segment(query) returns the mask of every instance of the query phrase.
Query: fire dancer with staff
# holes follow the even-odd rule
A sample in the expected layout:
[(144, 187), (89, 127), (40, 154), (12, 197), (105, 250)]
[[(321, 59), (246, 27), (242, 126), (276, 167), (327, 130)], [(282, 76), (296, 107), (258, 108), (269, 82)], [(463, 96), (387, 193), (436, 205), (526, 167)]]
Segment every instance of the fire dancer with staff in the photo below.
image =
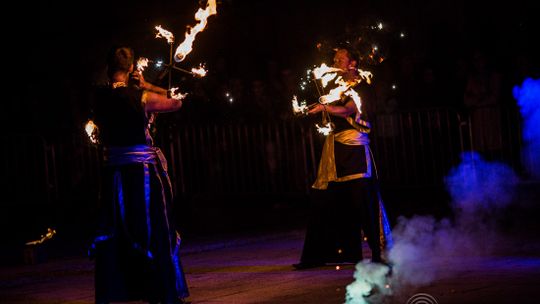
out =
[(172, 192), (170, 181), (167, 172), (167, 163), (160, 149), (154, 146), (149, 128), (151, 113), (177, 111), (182, 105), (182, 100), (170, 96), (170, 92), (145, 81), (140, 72), (133, 72), (134, 51), (128, 47), (115, 47), (110, 51), (107, 61), (110, 84), (98, 91), (95, 106), (95, 122), (99, 129), (99, 139), (104, 151), (104, 163), (100, 209), (98, 220), (98, 233), (91, 250), (95, 260), (95, 297), (96, 303), (143, 300), (153, 303), (182, 303), (182, 299), (189, 296), (188, 290), (179, 256), (180, 236), (176, 230), (171, 208)]
[[(303, 269), (322, 266), (328, 263), (356, 263), (362, 260), (362, 230), (371, 250), (371, 262), (383, 262), (381, 249), (388, 240), (384, 237), (389, 235), (389, 227), (376, 183), (376, 170), (369, 145), (369, 136), (371, 126), (362, 107), (362, 100), (353, 88), (363, 80), (370, 82), (371, 74), (357, 69), (359, 59), (352, 49), (342, 46), (335, 51), (333, 68), (329, 68), (324, 65), (325, 71), (317, 76), (317, 68), (314, 72), (316, 79), (323, 79), (323, 86), (330, 80), (334, 80), (339, 86), (319, 98), (319, 103), (309, 106), (304, 105), (300, 107), (307, 115), (323, 113), (323, 127), (318, 127), (320, 132), (326, 135), (316, 180), (312, 187), (312, 207), (300, 263), (292, 265), (297, 269)], [(297, 101), (295, 97), (293, 107), (298, 110)], [(324, 80), (323, 74), (332, 76)]]
[(91, 256), (95, 257), (95, 303), (142, 301), (161, 304), (184, 303), (189, 293), (179, 254), (181, 238), (175, 227), (174, 215), (172, 211), (173, 190), (167, 171), (167, 162), (161, 150), (154, 145), (151, 129), (156, 113), (176, 111), (182, 106), (182, 100), (187, 94), (176, 93), (177, 88), (171, 88), (171, 71), (180, 71), (202, 78), (206, 73), (202, 65), (189, 71), (175, 66), (173, 59), (177, 62), (182, 62), (191, 51), (195, 36), (205, 28), (208, 17), (217, 13), (215, 0), (209, 0), (205, 9), (199, 8), (194, 17), (199, 22), (186, 30), (185, 39), (173, 54), (174, 35), (160, 26), (156, 26), (157, 33), (156, 38), (165, 38), (170, 46), (170, 57), (165, 69), (169, 76), (168, 90), (145, 81), (142, 73), (151, 61), (142, 57), (137, 61), (137, 70), (134, 72), (134, 51), (129, 47), (122, 46), (113, 48), (107, 57), (109, 85), (97, 93), (94, 109), (95, 123), (90, 119), (85, 128), (90, 140), (94, 143), (102, 145), (104, 154), (104, 163), (98, 220), (97, 235), (90, 249)]

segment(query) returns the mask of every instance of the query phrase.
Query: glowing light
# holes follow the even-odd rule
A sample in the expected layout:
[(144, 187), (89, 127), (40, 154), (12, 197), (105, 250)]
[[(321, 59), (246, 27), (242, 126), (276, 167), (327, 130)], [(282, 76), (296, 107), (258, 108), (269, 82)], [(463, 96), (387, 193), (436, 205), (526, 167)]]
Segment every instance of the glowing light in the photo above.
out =
[(159, 60), (155, 62), (155, 66), (158, 68), (162, 66), (163, 65), (163, 61), (161, 60)]
[(177, 48), (174, 57), (175, 61), (179, 62), (183, 61), (188, 54), (192, 51), (192, 46), (194, 41), (197, 34), (205, 29), (207, 22), (209, 16), (217, 14), (216, 5), (216, 0), (209, 0), (205, 9), (199, 8), (195, 15), (195, 20), (200, 21), (193, 27), (188, 29), (185, 34), (185, 39)]
[(338, 254), (340, 254), (342, 253), (342, 249), (338, 249), (337, 253), (338, 251)]
[(206, 76), (207, 71), (204, 66), (204, 64), (200, 64), (199, 67), (195, 68), (192, 68), (191, 71), (194, 75), (195, 76), (202, 78), (202, 77)]
[(340, 266), (338, 264), (336, 267), (336, 270), (340, 270)]
[(234, 102), (234, 98), (232, 96), (229, 92), (225, 92), (225, 96), (227, 101), (231, 104)]
[(333, 130), (331, 123), (326, 123), (326, 125), (324, 126), (320, 126), (317, 124), (315, 125), (317, 129), (318, 132), (326, 136), (330, 134)]
[(88, 121), (85, 126), (85, 130), (87, 134), (88, 137), (93, 144), (97, 144), (99, 142), (98, 137), (99, 129), (97, 125), (91, 120), (88, 120)]
[(292, 101), (291, 100), (294, 114), (303, 114), (307, 113), (308, 109), (307, 104), (306, 106), (306, 101), (303, 101), (299, 103), (296, 95), (294, 95)]
[(55, 230), (51, 228), (47, 228), (47, 232), (45, 235), (41, 235), (39, 240), (31, 241), (26, 243), (26, 245), (37, 245), (43, 243), (44, 241), (52, 239), (52, 237), (56, 234), (56, 230)]
[(313, 74), (315, 78), (316, 79), (320, 79), (323, 87), (326, 87), (327, 84), (337, 76), (337, 72), (341, 72), (342, 70), (340, 69), (327, 66), (324, 62), (318, 67), (317, 67), (313, 70)]
[(141, 57), (140, 57), (137, 62), (137, 69), (139, 72), (143, 72), (146, 67), (148, 66), (149, 60), (147, 58)]
[(400, 38), (404, 38), (405, 37), (405, 33), (403, 32), (400, 33)]
[[(359, 74), (360, 78), (364, 80), (369, 84), (371, 84), (371, 79), (373, 76), (373, 74), (371, 72), (358, 69)], [(358, 83), (360, 82), (359, 80)]]
[(377, 27), (378, 27), (379, 30), (382, 30), (383, 29), (383, 25), (382, 22), (380, 22)]
[(185, 98), (188, 94), (188, 93), (183, 94), (181, 93), (176, 93), (176, 89), (177, 90), (179, 89), (176, 87), (170, 89), (171, 97), (172, 98), (177, 100), (181, 100)]
[(392, 87), (391, 85), (392, 90), (396, 90), (397, 89), (397, 85), (393, 84), (392, 83)]
[(358, 113), (362, 113), (361, 106), (362, 104), (361, 99), (357, 92), (355, 90), (351, 89), (350, 89), (345, 92), (344, 91), (344, 95), (351, 97), (353, 100), (357, 109)]
[(170, 32), (164, 29), (159, 25), (154, 28), (159, 31), (158, 32), (156, 35), (156, 38), (165, 38), (169, 44), (172, 44), (174, 41), (174, 35)]
[(324, 63), (313, 70), (313, 74), (316, 79), (320, 79), (324, 88), (329, 81), (333, 80), (338, 86), (334, 88), (327, 94), (320, 97), (318, 101), (322, 104), (329, 104), (341, 99), (342, 95), (350, 96), (354, 101), (358, 111), (358, 113), (361, 113), (361, 99), (357, 92), (352, 89), (352, 87), (364, 80), (369, 84), (371, 84), (371, 78), (374, 76), (371, 72), (358, 69), (359, 77), (358, 79), (351, 81), (345, 81), (341, 76), (337, 76), (337, 71), (343, 71), (340, 69), (329, 67)]

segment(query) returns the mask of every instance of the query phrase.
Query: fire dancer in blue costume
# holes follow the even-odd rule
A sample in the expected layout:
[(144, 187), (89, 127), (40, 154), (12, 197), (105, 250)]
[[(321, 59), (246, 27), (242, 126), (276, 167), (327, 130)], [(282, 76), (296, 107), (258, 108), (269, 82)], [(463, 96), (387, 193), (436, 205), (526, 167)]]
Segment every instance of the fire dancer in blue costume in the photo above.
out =
[(107, 60), (110, 85), (97, 91), (94, 111), (96, 124), (99, 129), (99, 137), (104, 153), (104, 163), (97, 236), (92, 246), (92, 254), (95, 258), (95, 289), (96, 303), (106, 303), (120, 301), (147, 301), (151, 303), (183, 303), (183, 299), (189, 296), (188, 289), (179, 256), (180, 237), (176, 229), (171, 205), (173, 197), (170, 181), (167, 172), (167, 163), (160, 149), (154, 146), (149, 128), (153, 113), (175, 111), (181, 107), (182, 100), (170, 97), (167, 90), (146, 82), (140, 72), (134, 71), (134, 51), (128, 47), (116, 47), (111, 50)]

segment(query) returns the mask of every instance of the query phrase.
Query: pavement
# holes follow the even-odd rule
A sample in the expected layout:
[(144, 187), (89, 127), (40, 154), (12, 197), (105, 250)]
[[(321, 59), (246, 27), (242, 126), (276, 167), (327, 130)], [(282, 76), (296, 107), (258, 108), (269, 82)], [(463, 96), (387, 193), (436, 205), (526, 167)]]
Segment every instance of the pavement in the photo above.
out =
[[(249, 236), (245, 235), (203, 239), (191, 244), (187, 240), (184, 245), (183, 262), (191, 294), (189, 300), (194, 303), (345, 303), (346, 287), (354, 281), (354, 265), (332, 265), (300, 271), (293, 269), (292, 264), (298, 261), (303, 241), (303, 230), (286, 231)], [(438, 303), (538, 303), (540, 295), (540, 249), (531, 243), (531, 253), (521, 252), (513, 254), (477, 257), (462, 257), (450, 260), (443, 266), (449, 270), (458, 267), (463, 271), (449, 271), (452, 275), (434, 280), (428, 284), (400, 291), (400, 295), (387, 297), (380, 303), (406, 303), (413, 295), (426, 294), (434, 297)], [(82, 255), (48, 260), (31, 265), (19, 265), (3, 267), (0, 273), (0, 303), (81, 303), (94, 303), (93, 275), (94, 271), (93, 262)], [(367, 256), (370, 251), (365, 247)]]
[[(183, 236), (182, 259), (191, 295), (189, 299), (193, 304), (214, 303), (290, 303), (320, 303), (324, 304), (345, 303), (347, 286), (355, 281), (355, 265), (332, 265), (299, 271), (291, 266), (298, 261), (303, 246), (305, 215), (302, 208), (299, 212), (276, 208), (271, 212), (257, 212), (268, 215), (263, 226), (261, 220), (251, 217), (249, 225), (236, 224), (237, 229), (221, 229), (215, 224), (203, 234), (189, 233)], [(517, 203), (506, 209), (505, 217), (498, 221), (502, 235), (487, 254), (472, 254), (464, 253), (448, 256), (443, 263), (431, 264), (438, 269), (418, 269), (437, 275), (420, 284), (397, 284), (388, 286), (389, 296), (361, 298), (347, 304), (373, 303), (540, 303), (540, 242), (539, 227), (540, 205), (539, 186), (530, 184), (530, 191), (520, 196)], [(50, 304), (55, 303), (94, 303), (94, 265), (81, 250), (65, 249), (65, 254), (58, 254), (59, 246), (55, 254), (45, 255), (26, 263), (12, 263), (0, 266), (0, 303), (16, 304), (23, 303)], [(369, 250), (364, 243), (364, 256), (369, 257)], [(359, 278), (366, 278), (368, 274), (360, 273)], [(230, 226), (232, 222), (225, 222), (222, 227)], [(265, 229), (253, 229), (258, 225)], [(242, 214), (235, 220), (241, 220)]]

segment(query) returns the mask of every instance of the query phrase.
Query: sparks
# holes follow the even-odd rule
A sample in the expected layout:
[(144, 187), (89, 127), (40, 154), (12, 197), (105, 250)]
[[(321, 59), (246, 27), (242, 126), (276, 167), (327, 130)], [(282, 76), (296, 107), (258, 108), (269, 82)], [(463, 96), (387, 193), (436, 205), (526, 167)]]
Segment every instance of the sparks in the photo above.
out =
[(195, 15), (195, 20), (200, 21), (195, 26), (188, 29), (185, 34), (185, 39), (177, 48), (174, 57), (176, 62), (180, 62), (184, 60), (187, 55), (192, 51), (192, 46), (196, 36), (199, 32), (203, 31), (206, 26), (208, 17), (217, 13), (216, 6), (216, 0), (209, 0), (205, 9), (199, 8)]

